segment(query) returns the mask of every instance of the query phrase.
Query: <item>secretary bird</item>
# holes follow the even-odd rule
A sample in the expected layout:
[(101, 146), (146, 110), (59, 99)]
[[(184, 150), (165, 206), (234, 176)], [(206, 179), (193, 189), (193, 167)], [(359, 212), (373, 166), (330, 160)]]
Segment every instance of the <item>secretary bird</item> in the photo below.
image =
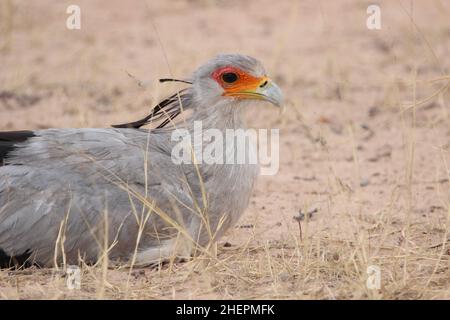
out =
[[(197, 69), (189, 80), (161, 79), (161, 81), (181, 81), (190, 85), (156, 105), (149, 116), (138, 121), (106, 128), (66, 129), (52, 129), (33, 131), (0, 132), (0, 265), (4, 267), (27, 265), (49, 266), (61, 264), (94, 263), (105, 256), (112, 261), (125, 264), (148, 265), (161, 262), (172, 257), (188, 258), (217, 239), (234, 224), (246, 209), (259, 168), (257, 164), (247, 163), (239, 164), (173, 163), (171, 156), (175, 143), (171, 137), (174, 129), (181, 126), (192, 132), (196, 121), (201, 121), (204, 129), (212, 128), (220, 130), (245, 128), (241, 119), (241, 112), (250, 101), (264, 100), (278, 106), (282, 105), (282, 93), (278, 86), (268, 77), (261, 63), (252, 57), (236, 54), (225, 54), (217, 56)], [(174, 125), (174, 120), (183, 110), (191, 110), (191, 115), (181, 123)], [(154, 121), (159, 121), (159, 127), (152, 129), (140, 128)]]

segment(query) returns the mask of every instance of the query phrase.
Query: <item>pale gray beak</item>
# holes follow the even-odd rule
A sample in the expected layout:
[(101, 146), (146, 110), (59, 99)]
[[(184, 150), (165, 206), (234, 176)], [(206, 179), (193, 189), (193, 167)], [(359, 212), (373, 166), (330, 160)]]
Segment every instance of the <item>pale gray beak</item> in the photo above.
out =
[(281, 90), (277, 84), (271, 80), (267, 80), (266, 82), (259, 86), (255, 93), (261, 96), (262, 99), (267, 101), (279, 107), (283, 104), (283, 95)]

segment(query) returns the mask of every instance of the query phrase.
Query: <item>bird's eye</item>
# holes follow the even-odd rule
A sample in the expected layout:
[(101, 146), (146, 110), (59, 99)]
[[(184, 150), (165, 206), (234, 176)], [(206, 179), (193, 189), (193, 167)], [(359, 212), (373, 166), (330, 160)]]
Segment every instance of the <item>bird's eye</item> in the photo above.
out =
[(237, 81), (238, 79), (238, 75), (235, 73), (230, 72), (222, 74), (222, 80), (226, 83), (233, 83)]

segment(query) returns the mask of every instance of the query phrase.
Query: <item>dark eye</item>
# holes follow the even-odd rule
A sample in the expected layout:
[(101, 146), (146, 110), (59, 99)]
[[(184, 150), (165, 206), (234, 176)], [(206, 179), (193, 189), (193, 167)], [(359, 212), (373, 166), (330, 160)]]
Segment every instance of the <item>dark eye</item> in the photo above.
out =
[(229, 73), (224, 73), (222, 76), (222, 80), (226, 83), (233, 83), (237, 81), (238, 79), (238, 75), (235, 73), (231, 73), (231, 72)]

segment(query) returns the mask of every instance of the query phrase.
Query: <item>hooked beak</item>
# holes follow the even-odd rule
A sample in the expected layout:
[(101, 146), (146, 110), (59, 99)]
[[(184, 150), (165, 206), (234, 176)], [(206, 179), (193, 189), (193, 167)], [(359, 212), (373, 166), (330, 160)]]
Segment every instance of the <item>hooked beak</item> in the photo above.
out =
[(277, 84), (268, 78), (265, 82), (259, 86), (255, 92), (257, 95), (261, 95), (262, 99), (267, 101), (280, 108), (283, 103), (283, 95), (281, 90)]
[(224, 93), (225, 96), (229, 96), (244, 99), (250, 99), (263, 100), (269, 102), (280, 108), (283, 103), (283, 95), (281, 90), (278, 85), (269, 78), (265, 77), (257, 84), (256, 88), (245, 88), (245, 90), (235, 90), (229, 91)]

